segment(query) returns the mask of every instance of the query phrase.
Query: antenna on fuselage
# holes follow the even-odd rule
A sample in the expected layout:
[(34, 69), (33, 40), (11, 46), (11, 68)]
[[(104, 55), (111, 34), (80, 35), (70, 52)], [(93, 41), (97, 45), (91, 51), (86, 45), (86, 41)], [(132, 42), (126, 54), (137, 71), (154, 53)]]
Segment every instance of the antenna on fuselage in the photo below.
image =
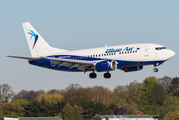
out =
[(105, 46), (106, 47), (107, 47), (106, 43)]

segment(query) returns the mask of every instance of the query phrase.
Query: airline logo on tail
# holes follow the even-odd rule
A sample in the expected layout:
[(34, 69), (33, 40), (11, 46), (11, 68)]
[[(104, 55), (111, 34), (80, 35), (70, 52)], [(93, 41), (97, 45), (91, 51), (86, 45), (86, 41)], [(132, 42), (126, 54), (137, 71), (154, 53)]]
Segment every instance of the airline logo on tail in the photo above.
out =
[(38, 39), (38, 35), (33, 32), (35, 31), (29, 30), (31, 32), (27, 32), (31, 35), (30, 40), (31, 40), (33, 36), (34, 38), (34, 43), (32, 49), (33, 49)]

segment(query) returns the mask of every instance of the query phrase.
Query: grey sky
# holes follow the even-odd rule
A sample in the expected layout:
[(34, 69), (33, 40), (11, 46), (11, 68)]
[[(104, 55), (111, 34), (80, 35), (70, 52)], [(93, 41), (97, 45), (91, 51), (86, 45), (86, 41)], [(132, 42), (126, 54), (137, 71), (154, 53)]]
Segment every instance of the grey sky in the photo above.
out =
[[(63, 89), (72, 83), (77, 83), (84, 87), (89, 86), (101, 85), (110, 88), (111, 90), (117, 85), (124, 85), (128, 84), (134, 80), (141, 82), (147, 77), (151, 76), (162, 77), (166, 75), (173, 77), (178, 76), (178, 61), (179, 27), (179, 1), (177, 0), (123, 0), (115, 0), (111, 1), (107, 0), (62, 0), (45, 1), (43, 0), (32, 0), (28, 1), (20, 0), (12, 1), (14, 0), (4, 0), (0, 2), (0, 33), (1, 37), (0, 48), (1, 46), (0, 57), (1, 61), (0, 66), (1, 77), (0, 84), (6, 83), (12, 86), (13, 89), (16, 93), (23, 89), (30, 90), (37, 90), (42, 89), (46, 90), (55, 89)], [(30, 56), (30, 52), (27, 43), (22, 26), (22, 22), (30, 22), (33, 26), (51, 46), (69, 50), (73, 50), (89, 48), (102, 47), (106, 44), (109, 46), (116, 45), (134, 43), (155, 43), (163, 45), (172, 50), (176, 53), (175, 57), (166, 62), (163, 66), (158, 66), (159, 70), (158, 74), (153, 72), (153, 66), (145, 66), (142, 71), (126, 73), (120, 70), (118, 70), (111, 72), (112, 78), (108, 80), (103, 79), (103, 73), (98, 73), (97, 79), (91, 80), (88, 76), (88, 72), (85, 74), (50, 70), (30, 65), (24, 60), (9, 58), (3, 56), (8, 55)]]

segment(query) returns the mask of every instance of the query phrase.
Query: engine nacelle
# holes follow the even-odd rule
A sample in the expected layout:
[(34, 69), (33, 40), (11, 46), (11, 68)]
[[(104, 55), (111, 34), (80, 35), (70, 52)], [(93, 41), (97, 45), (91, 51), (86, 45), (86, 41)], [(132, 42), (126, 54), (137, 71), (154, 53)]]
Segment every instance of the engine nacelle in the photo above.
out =
[(96, 63), (95, 67), (96, 71), (100, 72), (105, 71), (115, 70), (117, 67), (117, 62), (115, 61), (104, 61)]
[(133, 67), (127, 67), (122, 69), (126, 72), (129, 72), (141, 70), (143, 69), (143, 66), (135, 66)]

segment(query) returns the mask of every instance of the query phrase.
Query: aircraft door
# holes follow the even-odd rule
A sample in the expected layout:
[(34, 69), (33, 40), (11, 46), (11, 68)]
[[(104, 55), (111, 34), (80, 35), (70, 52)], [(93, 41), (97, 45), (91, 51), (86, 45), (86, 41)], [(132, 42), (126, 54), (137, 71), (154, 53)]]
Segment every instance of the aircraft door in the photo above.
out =
[(144, 48), (144, 56), (147, 57), (149, 56), (149, 47), (147, 46), (145, 47)]

